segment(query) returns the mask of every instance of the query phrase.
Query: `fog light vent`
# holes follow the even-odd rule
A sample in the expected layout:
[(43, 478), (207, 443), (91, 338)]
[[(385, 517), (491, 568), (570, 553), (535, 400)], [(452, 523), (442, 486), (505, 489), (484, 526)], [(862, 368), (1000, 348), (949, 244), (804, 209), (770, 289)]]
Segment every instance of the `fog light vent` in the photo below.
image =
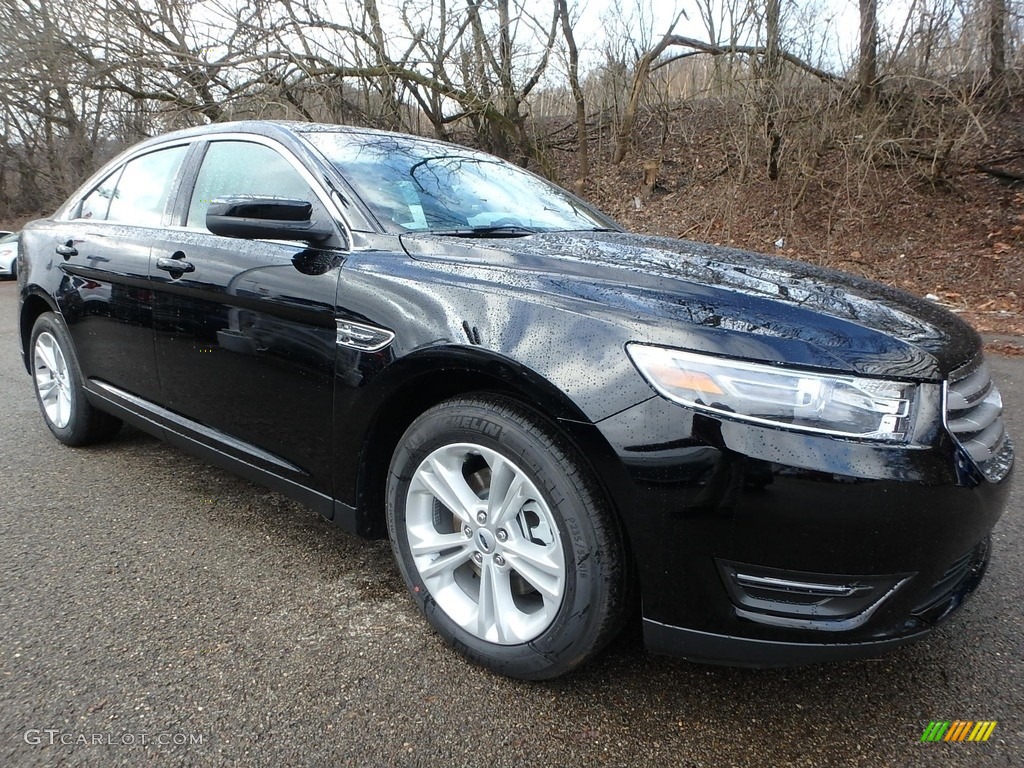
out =
[(989, 541), (987, 537), (973, 549), (962, 556), (947, 569), (939, 581), (934, 584), (919, 605), (913, 612), (914, 616), (928, 623), (936, 623), (954, 610), (979, 582), (987, 564)]
[(844, 631), (854, 628), (867, 620), (880, 604), (904, 584), (912, 574), (860, 576), (798, 572), (724, 561), (716, 561), (723, 581), (739, 616), (760, 623), (778, 626)]

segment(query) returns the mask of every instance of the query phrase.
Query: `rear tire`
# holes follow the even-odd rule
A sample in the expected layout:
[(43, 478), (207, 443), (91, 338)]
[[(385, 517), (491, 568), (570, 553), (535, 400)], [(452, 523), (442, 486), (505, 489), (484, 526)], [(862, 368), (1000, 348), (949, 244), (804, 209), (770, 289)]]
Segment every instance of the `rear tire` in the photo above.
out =
[(33, 327), (29, 349), (29, 357), (37, 399), (45, 422), (56, 438), (68, 446), (81, 446), (106, 441), (114, 437), (123, 425), (119, 419), (97, 409), (88, 402), (84, 389), (84, 381), (70, 335), (62, 318), (55, 313), (47, 312), (38, 317)]
[(410, 593), (436, 631), (467, 658), (502, 675), (533, 680), (553, 678), (579, 666), (603, 648), (618, 632), (627, 602), (627, 568), (623, 538), (601, 490), (575, 449), (551, 424), (524, 406), (501, 396), (485, 395), (450, 400), (425, 411), (405, 432), (392, 459), (387, 487), (387, 523), (393, 551)]

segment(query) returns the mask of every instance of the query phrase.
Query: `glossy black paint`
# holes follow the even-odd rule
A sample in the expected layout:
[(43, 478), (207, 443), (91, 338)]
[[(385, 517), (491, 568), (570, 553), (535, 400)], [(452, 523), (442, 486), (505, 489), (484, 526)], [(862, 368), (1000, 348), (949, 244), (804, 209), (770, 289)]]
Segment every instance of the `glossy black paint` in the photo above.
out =
[[(328, 495), (332, 494), (332, 426), (329, 418), (333, 405), (332, 383), (335, 370), (335, 298), (343, 261), (341, 255), (309, 249), (302, 244), (251, 242), (191, 232), (187, 249), (166, 234), (153, 243), (154, 258), (181, 254), (196, 265), (196, 272), (175, 274), (154, 270), (151, 279), (154, 320), (152, 338), (164, 406), (178, 414), (266, 450), (287, 463), (286, 476)], [(318, 275), (301, 272), (299, 266), (316, 260), (323, 269)]]
[[(644, 515), (625, 517), (632, 542), (645, 556), (637, 561), (642, 583), (663, 585), (662, 589), (644, 589), (644, 617), (672, 625), (682, 609), (688, 619), (686, 628), (732, 636), (793, 642), (807, 639), (804, 631), (736, 621), (733, 604), (706, 597), (723, 589), (715, 559), (825, 574), (910, 574), (910, 581), (863, 626), (844, 633), (834, 642), (866, 642), (913, 633), (925, 628), (909, 616), (952, 563), (986, 539), (1004, 507), (1009, 483), (991, 484), (978, 477), (958, 478), (961, 450), (945, 437), (928, 449), (882, 449), (851, 441), (789, 433), (694, 416), (682, 445), (660, 440), (672, 430), (657, 425), (673, 421), (673, 406), (659, 397), (597, 425), (625, 465), (624, 471), (607, 475), (617, 498), (628, 494)], [(647, 432), (651, 442), (637, 441), (636, 436)]]
[[(61, 223), (51, 229), (37, 247), (49, 252), (50, 286), (47, 291), (75, 322), (69, 325), (86, 377), (103, 379), (149, 399), (159, 400), (160, 394), (152, 348), (152, 294), (148, 277), (150, 253), (149, 241), (161, 232), (155, 229), (129, 233), (120, 227), (92, 227)], [(57, 250), (62, 248), (75, 253), (65, 256)], [(59, 278), (59, 284), (53, 285), (53, 278)]]
[(935, 381), (974, 354), (980, 344), (974, 330), (933, 303), (885, 286), (803, 263), (691, 242), (619, 233), (547, 234), (490, 244), (439, 241), (436, 237), (404, 235), (401, 242), (415, 258), (514, 271), (518, 288), (550, 295), (550, 302), (569, 300), (581, 307), (593, 307), (596, 315), (631, 323), (638, 339), (708, 353), (879, 376)]
[[(382, 536), (381, 496), (388, 460), (399, 436), (416, 415), (447, 396), (473, 391), (500, 391), (524, 401), (560, 427), (594, 469), (625, 527), (635, 558), (651, 647), (699, 659), (741, 663), (812, 660), (853, 654), (918, 636), (944, 611), (914, 616), (952, 563), (983, 543), (1002, 511), (1009, 482), (986, 482), (942, 426), (942, 381), (981, 350), (978, 335), (954, 315), (900, 291), (809, 265), (695, 243), (611, 232), (580, 232), (469, 240), (412, 233), (397, 235), (378, 224), (336, 171), (302, 139), (302, 132), (329, 128), (245, 122), (178, 133), (172, 141), (194, 143), (159, 229), (69, 219), (76, 202), (134, 149), (91, 179), (52, 218), (27, 225), (23, 237), (22, 330), (47, 306), (63, 314), (79, 352), (93, 402), (206, 458), (299, 498), (354, 533)], [(762, 427), (694, 413), (657, 395), (624, 354), (630, 341), (924, 384), (915, 444), (886, 446)], [(204, 142), (219, 135), (262, 137), (296, 158), (339, 210), (333, 237), (318, 245), (233, 239), (182, 227)], [(829, 630), (773, 626), (740, 617), (723, 584), (720, 561), (832, 575), (906, 577), (896, 594), (859, 626), (829, 625)], [(335, 343), (339, 319), (391, 330), (396, 338), (383, 350), (363, 351)], [(956, 603), (981, 579), (976, 569), (943, 598)], [(77, 254), (61, 256), (56, 247), (71, 243)]]

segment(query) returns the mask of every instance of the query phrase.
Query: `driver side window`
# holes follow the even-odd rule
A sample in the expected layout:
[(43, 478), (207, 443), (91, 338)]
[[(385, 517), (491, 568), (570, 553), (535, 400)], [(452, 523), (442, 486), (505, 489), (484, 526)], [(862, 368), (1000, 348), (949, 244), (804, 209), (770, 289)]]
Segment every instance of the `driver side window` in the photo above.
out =
[(208, 148), (195, 184), (188, 211), (187, 227), (205, 229), (206, 214), (210, 203), (217, 199), (235, 196), (274, 197), (308, 201), (313, 205), (313, 219), (323, 219), (328, 215), (313, 190), (291, 163), (275, 150), (267, 146), (249, 141), (213, 141)]

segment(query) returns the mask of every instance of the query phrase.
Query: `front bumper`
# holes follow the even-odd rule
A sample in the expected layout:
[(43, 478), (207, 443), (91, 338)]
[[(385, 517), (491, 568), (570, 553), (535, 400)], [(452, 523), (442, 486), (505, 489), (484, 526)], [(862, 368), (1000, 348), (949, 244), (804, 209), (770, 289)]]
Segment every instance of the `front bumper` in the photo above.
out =
[(615, 468), (600, 468), (623, 519), (635, 554), (643, 604), (645, 642), (650, 650), (704, 662), (759, 666), (792, 665), (870, 655), (918, 639), (951, 614), (980, 583), (989, 558), (989, 535), (1004, 507), (1012, 471), (996, 483), (986, 479), (949, 435), (941, 431), (929, 447), (890, 446), (811, 435), (722, 420), (694, 413), (656, 397), (596, 425), (616, 453)]
[[(738, 666), (768, 667), (775, 666), (791, 666), (873, 656), (922, 638), (936, 625), (951, 614), (980, 583), (988, 564), (989, 544), (987, 540), (969, 553), (965, 564), (957, 563), (950, 570), (958, 578), (946, 578), (934, 585), (926, 600), (911, 613), (902, 630), (884, 639), (843, 642), (804, 641), (794, 642), (717, 634), (668, 625), (645, 618), (643, 628), (645, 644), (652, 652), (678, 656), (697, 662)], [(835, 619), (820, 619), (810, 632), (823, 632), (831, 640), (834, 631), (842, 630), (821, 625), (827, 621), (843, 622)], [(871, 607), (853, 615), (848, 619), (856, 624), (866, 623), (873, 613)], [(779, 619), (778, 614), (766, 609), (761, 618)], [(881, 606), (892, 593), (886, 591), (873, 606)], [(743, 618), (745, 613), (741, 607), (737, 607), (737, 615)], [(751, 614), (746, 615), (751, 620), (758, 620)]]

